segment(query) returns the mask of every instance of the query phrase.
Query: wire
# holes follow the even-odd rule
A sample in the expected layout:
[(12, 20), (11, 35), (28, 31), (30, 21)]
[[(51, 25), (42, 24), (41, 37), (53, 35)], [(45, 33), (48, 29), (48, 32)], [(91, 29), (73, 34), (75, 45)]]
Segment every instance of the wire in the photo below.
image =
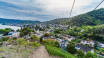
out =
[(96, 10), (104, 1), (104, 0), (100, 2), (101, 3), (97, 5), (97, 8), (96, 6), (94, 10)]
[(73, 3), (70, 13), (69, 19), (71, 17), (73, 9), (75, 4), (75, 0), (73, 2)]
[[(70, 13), (69, 19), (71, 17), (72, 13), (76, 0), (74, 0), (73, 3)], [(93, 9), (96, 10), (104, 1), (104, 0), (103, 0), (97, 5), (98, 6)]]

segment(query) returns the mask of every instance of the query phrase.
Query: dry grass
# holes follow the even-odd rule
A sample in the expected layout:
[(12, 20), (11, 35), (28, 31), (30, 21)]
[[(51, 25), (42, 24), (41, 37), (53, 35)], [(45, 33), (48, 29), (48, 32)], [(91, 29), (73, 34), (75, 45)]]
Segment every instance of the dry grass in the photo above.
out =
[(1, 49), (0, 53), (0, 57), (13, 58), (29, 58), (29, 56), (34, 49), (34, 48), (29, 47), (31, 48), (27, 47), (29, 48), (15, 46), (11, 46), (13, 47), (0, 47), (0, 51)]

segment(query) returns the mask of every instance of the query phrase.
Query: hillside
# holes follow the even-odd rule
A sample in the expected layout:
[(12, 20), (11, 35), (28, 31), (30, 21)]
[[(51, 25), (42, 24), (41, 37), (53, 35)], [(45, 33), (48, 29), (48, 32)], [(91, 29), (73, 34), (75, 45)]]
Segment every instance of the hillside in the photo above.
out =
[(69, 18), (59, 18), (49, 21), (44, 22), (44, 23), (49, 24), (62, 24), (66, 22)]
[(50, 21), (47, 22), (49, 23), (52, 24), (50, 23), (56, 24), (54, 23), (61, 24), (59, 23), (64, 24), (68, 24), (74, 26), (72, 25), (76, 26), (89, 25), (94, 25), (103, 24), (104, 22), (104, 8), (103, 8), (96, 10), (83, 14), (76, 16), (73, 17), (69, 19), (70, 18), (61, 18)]
[(23, 20), (11, 19), (0, 18), (0, 24), (36, 24), (41, 22), (39, 21), (35, 21), (27, 20)]

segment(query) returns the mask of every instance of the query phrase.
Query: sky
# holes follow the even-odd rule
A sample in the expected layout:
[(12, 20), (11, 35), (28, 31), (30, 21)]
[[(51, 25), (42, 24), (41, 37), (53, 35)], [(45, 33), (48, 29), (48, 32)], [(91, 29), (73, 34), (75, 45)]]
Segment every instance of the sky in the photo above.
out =
[[(69, 17), (70, 9), (71, 11), (72, 4), (74, 0), (0, 0), (0, 18), (15, 19), (23, 20), (27, 20), (42, 21), (47, 21), (52, 20), (58, 18), (65, 18)], [(72, 16), (74, 16), (85, 13), (89, 11), (91, 11), (103, 0), (76, 0), (74, 8), (72, 14)], [(104, 8), (104, 3), (102, 3), (98, 8), (98, 9), (100, 8)]]

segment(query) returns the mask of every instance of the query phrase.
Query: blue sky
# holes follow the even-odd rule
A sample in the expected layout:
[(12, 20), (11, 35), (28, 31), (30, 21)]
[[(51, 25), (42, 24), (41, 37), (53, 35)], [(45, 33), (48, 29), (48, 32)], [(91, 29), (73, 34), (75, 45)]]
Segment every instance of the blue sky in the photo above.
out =
[[(46, 21), (51, 20), (56, 18), (60, 18), (69, 17), (69, 13), (72, 5), (73, 0), (0, 0), (0, 18), (16, 19), (25, 20), (29, 20), (42, 21)], [(102, 0), (76, 0), (76, 3), (73, 11), (72, 16), (75, 16), (80, 14), (85, 13), (94, 9)], [(104, 8), (104, 3), (102, 3), (99, 8)]]

